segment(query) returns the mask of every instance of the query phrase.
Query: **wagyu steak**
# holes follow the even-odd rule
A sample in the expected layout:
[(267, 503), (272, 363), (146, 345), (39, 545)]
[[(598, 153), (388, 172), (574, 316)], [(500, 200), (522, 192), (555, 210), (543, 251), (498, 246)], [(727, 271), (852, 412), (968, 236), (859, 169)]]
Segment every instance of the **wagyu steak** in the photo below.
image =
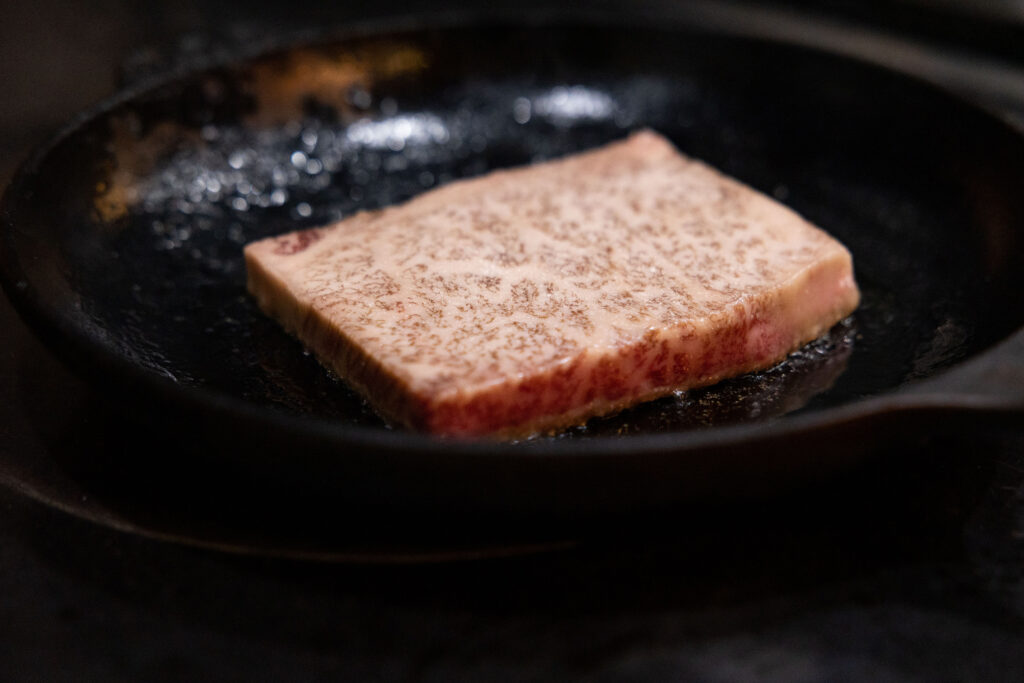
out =
[(777, 202), (676, 151), (670, 143), (653, 132), (639, 132), (623, 141), (563, 159), (449, 184), (396, 207), (361, 213), (332, 225), (254, 242), (245, 248), (249, 288), (261, 308), (307, 345), (323, 362), (363, 394), (382, 415), (413, 428), (437, 434), (521, 436), (567, 426), (681, 389), (697, 387), (774, 364), (851, 313), (859, 302), (850, 255), (841, 244)]

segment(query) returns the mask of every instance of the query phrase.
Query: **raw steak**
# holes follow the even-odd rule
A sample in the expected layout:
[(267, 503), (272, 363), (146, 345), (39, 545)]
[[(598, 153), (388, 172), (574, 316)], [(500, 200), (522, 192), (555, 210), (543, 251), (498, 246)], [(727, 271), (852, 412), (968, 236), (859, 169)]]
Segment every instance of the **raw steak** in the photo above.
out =
[(699, 162), (683, 156), (658, 134), (645, 131), (599, 149), (559, 160), (449, 184), (396, 207), (358, 214), (331, 226), (266, 239), (246, 246), (248, 285), (262, 309), (300, 339), (328, 366), (362, 393), (385, 417), (436, 434), (519, 436), (572, 425), (640, 402), (772, 365), (849, 314), (859, 304), (850, 255), (842, 245), (782, 205)]

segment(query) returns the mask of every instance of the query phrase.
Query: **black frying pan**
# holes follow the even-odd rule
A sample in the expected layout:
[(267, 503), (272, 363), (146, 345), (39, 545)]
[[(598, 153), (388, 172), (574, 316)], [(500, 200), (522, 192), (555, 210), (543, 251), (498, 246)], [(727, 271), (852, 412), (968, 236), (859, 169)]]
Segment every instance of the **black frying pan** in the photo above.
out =
[[(463, 18), (439, 27), (392, 23), (309, 41), (131, 88), (74, 122), (21, 169), (4, 197), (2, 276), (10, 299), (47, 342), (76, 368), (112, 388), (135, 418), (152, 424), (154, 442), (166, 440), (159, 430), (190, 433), (181, 469), (217, 462), (247, 479), (330, 496), (357, 507), (552, 514), (586, 514), (776, 491), (829, 476), (889, 445), (912, 442), (923, 433), (972, 430), (985, 417), (1018, 419), (1024, 406), (1024, 300), (1021, 296), (1024, 223), (1024, 142), (1019, 132), (943, 91), (880, 68), (795, 46), (696, 29), (595, 19), (490, 21)], [(390, 428), (257, 309), (245, 293), (241, 249), (244, 242), (400, 201), (452, 179), (587, 149), (642, 127), (658, 129), (683, 150), (780, 199), (843, 241), (853, 252), (864, 303), (852, 318), (772, 370), (656, 402), (556, 435), (520, 443), (452, 442)], [(136, 464), (152, 454), (126, 454)]]

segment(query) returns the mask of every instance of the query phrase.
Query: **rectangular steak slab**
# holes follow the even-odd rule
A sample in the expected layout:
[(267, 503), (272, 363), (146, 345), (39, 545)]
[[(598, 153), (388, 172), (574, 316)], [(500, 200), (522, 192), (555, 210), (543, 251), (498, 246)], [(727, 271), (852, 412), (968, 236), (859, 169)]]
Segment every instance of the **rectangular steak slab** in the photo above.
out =
[(436, 434), (519, 436), (564, 427), (650, 399), (771, 366), (851, 313), (860, 301), (849, 253), (841, 244), (782, 205), (699, 162), (683, 156), (658, 134), (645, 131), (599, 149), (559, 160), (449, 184), (396, 207), (361, 213), (330, 226), (266, 239), (245, 247), (249, 288), (262, 309), (300, 339), (328, 366), (364, 394), (382, 415), (414, 428)]

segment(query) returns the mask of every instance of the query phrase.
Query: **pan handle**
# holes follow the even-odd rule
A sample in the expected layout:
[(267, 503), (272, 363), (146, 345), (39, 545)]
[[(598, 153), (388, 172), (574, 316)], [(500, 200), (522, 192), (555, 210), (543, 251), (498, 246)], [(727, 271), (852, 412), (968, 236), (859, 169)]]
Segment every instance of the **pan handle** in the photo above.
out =
[(1024, 327), (983, 354), (958, 366), (936, 378), (907, 388), (908, 393), (916, 398), (936, 407), (956, 407), (973, 411), (997, 413), (1019, 418), (1024, 414)]

